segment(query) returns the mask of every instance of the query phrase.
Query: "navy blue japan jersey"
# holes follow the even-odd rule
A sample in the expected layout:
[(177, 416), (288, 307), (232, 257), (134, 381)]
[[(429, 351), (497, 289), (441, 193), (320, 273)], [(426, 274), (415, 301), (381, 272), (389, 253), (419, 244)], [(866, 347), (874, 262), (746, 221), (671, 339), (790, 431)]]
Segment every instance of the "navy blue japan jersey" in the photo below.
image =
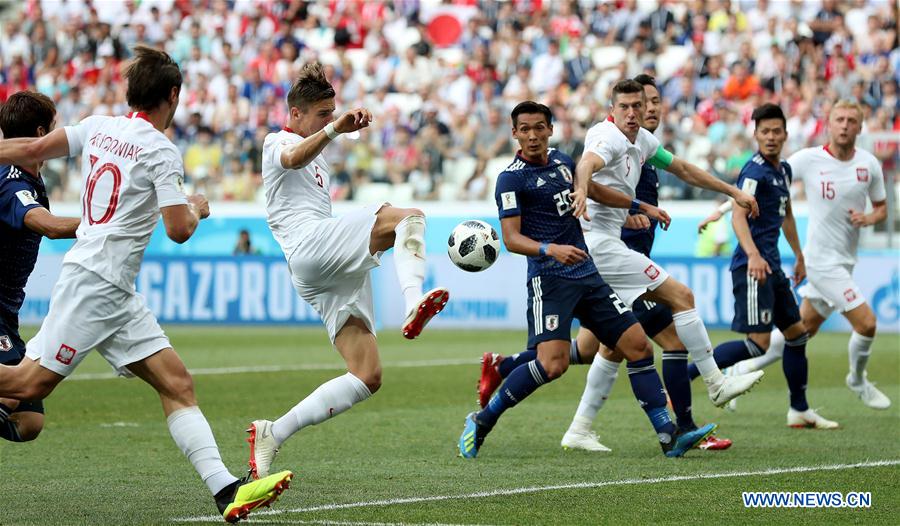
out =
[[(621, 238), (629, 248), (643, 254), (649, 258), (655, 238), (655, 233), (658, 223), (657, 219), (650, 219), (650, 227), (646, 229), (634, 229), (622, 228)], [(657, 172), (655, 167), (645, 163), (642, 167), (641, 175), (635, 190), (635, 198), (651, 205), (658, 206), (658, 191), (659, 181)]]
[[(574, 191), (573, 176), (575, 165), (571, 157), (551, 148), (547, 165), (531, 164), (517, 153), (515, 160), (498, 176), (495, 193), (500, 219), (517, 216), (521, 217), (521, 234), (538, 242), (574, 246), (588, 252), (579, 221), (574, 217), (570, 194)], [(597, 270), (590, 257), (576, 265), (564, 265), (549, 256), (528, 257), (528, 279), (538, 276), (557, 276), (575, 279), (597, 274)]]
[[(749, 228), (754, 243), (762, 256), (773, 269), (782, 267), (778, 247), (780, 232), (790, 197), (789, 190), (792, 178), (791, 166), (785, 161), (780, 161), (779, 166), (774, 166), (757, 153), (742, 168), (736, 185), (747, 193), (755, 196), (759, 207), (759, 216), (755, 219), (748, 217)], [(739, 244), (733, 255), (730, 269), (734, 270), (748, 264), (748, 257)]]
[(24, 288), (35, 265), (42, 236), (26, 228), (24, 222), (25, 214), (33, 208), (42, 207), (49, 209), (49, 202), (43, 181), (17, 166), (0, 165), (0, 277), (0, 314), (8, 323), (17, 322), (18, 313), (25, 298)]

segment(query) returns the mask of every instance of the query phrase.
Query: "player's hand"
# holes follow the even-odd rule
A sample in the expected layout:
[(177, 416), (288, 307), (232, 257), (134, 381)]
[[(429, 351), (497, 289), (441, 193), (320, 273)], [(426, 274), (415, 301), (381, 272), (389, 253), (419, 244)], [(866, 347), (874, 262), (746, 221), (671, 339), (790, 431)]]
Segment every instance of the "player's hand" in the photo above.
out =
[(206, 219), (210, 214), (210, 210), (208, 201), (204, 195), (200, 194), (195, 194), (187, 197), (189, 203), (193, 205), (194, 209), (197, 213), (200, 219)]
[(336, 132), (343, 133), (350, 133), (368, 127), (373, 120), (371, 113), (367, 110), (363, 108), (356, 108), (345, 113), (334, 121), (334, 127)]
[(586, 201), (587, 196), (585, 192), (579, 189), (577, 189), (571, 193), (570, 192), (569, 198), (573, 208), (573, 216), (577, 218), (582, 218), (587, 221), (591, 221), (587, 212)]
[(792, 277), (793, 285), (796, 286), (800, 284), (806, 277), (805, 260), (801, 254), (797, 259), (794, 266), (794, 273)]
[(756, 199), (751, 195), (741, 190), (737, 190), (733, 198), (736, 204), (742, 207), (750, 210), (750, 218), (757, 218), (759, 214), (759, 208)]
[(724, 215), (717, 210), (716, 210), (708, 216), (703, 220), (700, 223), (698, 227), (698, 233), (702, 233), (709, 224), (718, 221)]
[(624, 227), (629, 229), (638, 230), (644, 230), (650, 228), (651, 223), (648, 217), (642, 214), (635, 214), (626, 216)]
[(577, 247), (569, 245), (564, 245), (550, 244), (547, 249), (547, 255), (551, 256), (557, 261), (565, 265), (573, 265), (581, 262), (588, 258), (588, 254)]
[(857, 228), (868, 226), (871, 224), (867, 215), (863, 212), (858, 212), (852, 209), (848, 211), (851, 224)]
[(767, 261), (758, 254), (748, 257), (748, 272), (752, 278), (756, 279), (761, 284), (765, 283), (768, 275), (772, 273), (772, 270)]
[(646, 203), (642, 203), (640, 207), (640, 211), (648, 216), (649, 218), (657, 220), (663, 230), (668, 230), (671, 223), (671, 217), (662, 209)]

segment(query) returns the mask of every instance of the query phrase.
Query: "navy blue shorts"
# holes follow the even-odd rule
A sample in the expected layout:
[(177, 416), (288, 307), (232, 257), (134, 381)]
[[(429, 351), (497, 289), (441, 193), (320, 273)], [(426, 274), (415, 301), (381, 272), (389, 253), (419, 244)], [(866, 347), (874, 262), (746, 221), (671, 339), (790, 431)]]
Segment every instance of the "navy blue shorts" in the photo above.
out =
[(529, 331), (528, 348), (536, 348), (539, 343), (554, 340), (570, 341), (572, 320), (576, 318), (606, 346), (613, 349), (624, 332), (637, 322), (635, 316), (598, 274), (583, 278), (575, 279), (552, 276), (537, 276), (528, 281), (528, 304), (527, 315)]
[(801, 320), (798, 304), (789, 280), (780, 268), (775, 268), (763, 284), (748, 276), (747, 266), (742, 266), (732, 271), (733, 289), (735, 300), (735, 315), (731, 327), (733, 331), (740, 333), (766, 333), (771, 331), (773, 325), (783, 331)]
[(653, 338), (669, 326), (673, 321), (673, 315), (671, 310), (668, 306), (650, 301), (639, 299), (634, 302), (632, 308), (635, 316), (649, 338)]
[[(4, 316), (0, 316), (0, 365), (15, 366), (25, 357), (26, 347), (18, 332), (18, 324), (4, 318)], [(42, 401), (22, 401), (15, 410), (14, 412), (35, 412), (43, 414), (44, 412)]]

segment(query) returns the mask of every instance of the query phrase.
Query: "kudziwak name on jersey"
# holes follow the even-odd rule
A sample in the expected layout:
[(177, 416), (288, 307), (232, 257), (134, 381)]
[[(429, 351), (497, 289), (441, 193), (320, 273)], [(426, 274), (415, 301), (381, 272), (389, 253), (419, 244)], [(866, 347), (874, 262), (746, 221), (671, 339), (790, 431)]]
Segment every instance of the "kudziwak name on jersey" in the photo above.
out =
[(91, 137), (89, 142), (92, 146), (129, 160), (136, 161), (143, 149), (130, 143), (123, 141), (111, 136), (100, 133), (96, 133)]

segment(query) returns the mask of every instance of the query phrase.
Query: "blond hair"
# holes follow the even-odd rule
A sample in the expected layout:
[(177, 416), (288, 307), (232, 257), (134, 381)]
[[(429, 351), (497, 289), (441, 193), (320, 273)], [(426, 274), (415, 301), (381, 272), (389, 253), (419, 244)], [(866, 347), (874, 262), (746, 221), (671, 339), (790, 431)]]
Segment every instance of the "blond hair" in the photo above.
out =
[(832, 106), (831, 110), (832, 114), (837, 109), (855, 109), (858, 114), (860, 122), (862, 122), (864, 118), (864, 113), (862, 105), (858, 102), (853, 100), (845, 99), (841, 99)]

